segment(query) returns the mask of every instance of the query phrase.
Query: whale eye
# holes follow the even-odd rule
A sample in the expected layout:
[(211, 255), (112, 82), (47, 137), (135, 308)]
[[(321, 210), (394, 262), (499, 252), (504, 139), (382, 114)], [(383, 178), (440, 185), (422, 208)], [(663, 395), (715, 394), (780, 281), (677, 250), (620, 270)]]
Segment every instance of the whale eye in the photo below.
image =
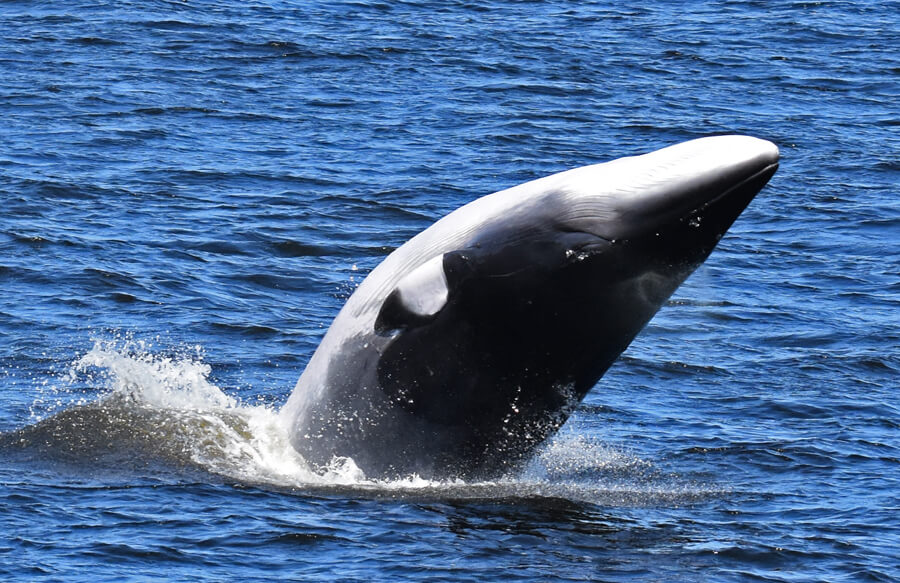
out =
[(381, 335), (392, 331), (423, 324), (431, 319), (446, 305), (448, 296), (448, 285), (443, 265), (444, 255), (439, 255), (421, 265), (403, 277), (386, 299), (375, 321), (375, 331)]

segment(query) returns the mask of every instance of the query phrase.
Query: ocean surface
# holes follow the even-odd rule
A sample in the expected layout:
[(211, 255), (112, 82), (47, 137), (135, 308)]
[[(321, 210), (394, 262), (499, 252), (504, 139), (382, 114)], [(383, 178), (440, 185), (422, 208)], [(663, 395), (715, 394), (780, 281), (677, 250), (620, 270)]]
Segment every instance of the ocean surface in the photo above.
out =
[[(560, 1), (340, 2), (236, 1), (48, 2), (6, 0), (0, 3), (0, 575), (3, 581), (825, 581), (900, 581), (900, 3), (893, 1), (564, 2)], [(486, 483), (371, 480), (347, 462), (314, 475), (288, 445), (276, 416), (337, 311), (365, 274), (395, 248), (446, 213), (482, 195), (555, 172), (724, 132), (772, 139), (782, 150), (781, 168), (704, 264), (679, 290), (523, 472)]]

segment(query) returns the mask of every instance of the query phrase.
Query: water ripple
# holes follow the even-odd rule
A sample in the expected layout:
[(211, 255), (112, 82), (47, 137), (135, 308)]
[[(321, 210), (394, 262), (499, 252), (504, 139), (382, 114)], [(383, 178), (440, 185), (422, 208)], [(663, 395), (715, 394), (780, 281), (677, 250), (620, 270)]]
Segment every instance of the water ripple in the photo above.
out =
[[(122, 580), (147, 572), (166, 579), (439, 579), (480, 582), (488, 572), (524, 580), (894, 580), (900, 419), (894, 392), (900, 370), (896, 233), (898, 46), (895, 3), (727, 2), (711, 5), (472, 1), (441, 3), (352, 1), (333, 6), (282, 3), (132, 2), (98, 5), (80, 0), (62, 5), (7, 1), (0, 24), (0, 131), (0, 190), (5, 207), (0, 223), (0, 379), (3, 388), (0, 507), (6, 537), (0, 537), (0, 579)], [(161, 349), (110, 357), (113, 368), (155, 364), (129, 387), (174, 387), (165, 358), (195, 372), (177, 351), (200, 345), (209, 372), (196, 376), (250, 410), (282, 403), (331, 319), (365, 273), (393, 249), (446, 212), (483, 194), (563, 169), (645, 151), (705, 134), (745, 132), (775, 140), (784, 158), (778, 173), (699, 271), (689, 279), (579, 408), (563, 435), (526, 475), (501, 484), (301, 484), (259, 479), (246, 463), (257, 452), (239, 418), (200, 415), (196, 408), (155, 409), (107, 401), (109, 377), (69, 375), (99, 337), (136, 335)], [(214, 456), (225, 435), (247, 456)]]

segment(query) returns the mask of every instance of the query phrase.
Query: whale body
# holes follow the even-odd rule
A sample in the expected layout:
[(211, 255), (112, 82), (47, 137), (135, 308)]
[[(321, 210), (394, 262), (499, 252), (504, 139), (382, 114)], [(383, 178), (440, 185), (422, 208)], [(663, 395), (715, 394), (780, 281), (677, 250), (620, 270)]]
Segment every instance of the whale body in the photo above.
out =
[(728, 228), (777, 170), (779, 153), (774, 143), (748, 136), (721, 136), (696, 139), (646, 154), (565, 171), (479, 198), (442, 218), (390, 254), (362, 282), (335, 319), (280, 414), (289, 429), (293, 447), (313, 466), (325, 467), (336, 458), (351, 458), (367, 477), (490, 478), (516, 470), (559, 427), (677, 287), (706, 259)]

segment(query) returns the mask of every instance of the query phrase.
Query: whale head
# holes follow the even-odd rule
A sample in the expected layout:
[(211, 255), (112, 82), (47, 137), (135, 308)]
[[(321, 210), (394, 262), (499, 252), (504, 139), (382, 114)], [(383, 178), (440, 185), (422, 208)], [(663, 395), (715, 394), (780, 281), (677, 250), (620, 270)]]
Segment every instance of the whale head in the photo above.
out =
[(294, 432), (293, 446), (315, 463), (324, 463), (334, 456), (351, 456), (367, 474), (378, 475), (486, 476), (514, 468), (555, 431), (683, 280), (706, 259), (723, 235), (777, 169), (779, 150), (768, 141), (744, 136), (720, 136), (695, 140), (642, 155), (570, 170), (483, 197), (451, 213), (395, 251), (360, 286), (335, 321), (286, 407)]

